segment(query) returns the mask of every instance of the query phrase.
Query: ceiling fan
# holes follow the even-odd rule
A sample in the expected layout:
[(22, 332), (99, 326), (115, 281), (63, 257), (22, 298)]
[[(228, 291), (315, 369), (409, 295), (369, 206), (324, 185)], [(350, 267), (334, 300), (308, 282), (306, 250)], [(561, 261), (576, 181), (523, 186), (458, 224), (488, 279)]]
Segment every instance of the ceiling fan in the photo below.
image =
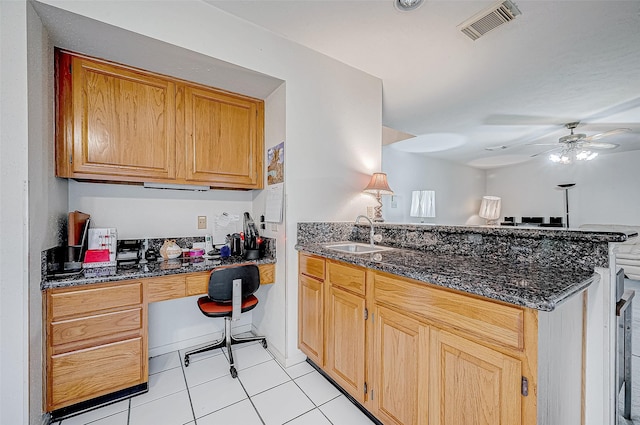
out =
[(535, 157), (545, 154), (550, 153), (549, 158), (552, 162), (567, 164), (571, 163), (575, 160), (582, 161), (590, 161), (599, 155), (589, 149), (613, 149), (620, 146), (616, 144), (598, 141), (604, 138), (623, 133), (630, 132), (630, 128), (620, 128), (588, 136), (583, 133), (573, 133), (581, 122), (571, 122), (564, 125), (570, 130), (570, 134), (559, 138), (558, 142), (551, 144), (541, 144), (533, 143), (528, 145), (547, 146), (554, 146), (553, 148), (530, 156)]

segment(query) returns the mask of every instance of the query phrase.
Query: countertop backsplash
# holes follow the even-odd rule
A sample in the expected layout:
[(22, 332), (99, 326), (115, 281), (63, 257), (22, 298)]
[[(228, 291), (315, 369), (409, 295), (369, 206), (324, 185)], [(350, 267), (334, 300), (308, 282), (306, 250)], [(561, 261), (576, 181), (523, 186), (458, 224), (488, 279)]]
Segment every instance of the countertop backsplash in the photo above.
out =
[[(58, 246), (45, 250), (41, 252), (41, 272), (43, 281), (60, 269), (64, 261), (65, 247)], [(179, 247), (185, 249), (193, 248), (193, 243), (205, 243), (205, 236), (181, 236), (179, 237), (148, 238), (148, 249), (154, 248), (158, 254), (165, 240), (174, 240)], [(261, 236), (265, 249), (265, 258), (276, 258), (276, 239)], [(143, 239), (124, 239), (127, 240), (145, 240)], [(216, 247), (221, 246), (216, 243)], [(163, 258), (159, 257), (160, 261)]]
[[(492, 258), (507, 259), (516, 264), (540, 263), (571, 264), (574, 268), (578, 263), (589, 269), (596, 267), (609, 267), (608, 243), (625, 241), (631, 235), (619, 232), (600, 232), (560, 229), (521, 228), (492, 226), (453, 226), (374, 223), (375, 233), (383, 236), (380, 245), (444, 254), (471, 256), (482, 258)], [(346, 241), (369, 242), (369, 225), (363, 223), (355, 224), (351, 222), (307, 222), (298, 224), (298, 245), (305, 245), (311, 243), (326, 243), (338, 241)]]

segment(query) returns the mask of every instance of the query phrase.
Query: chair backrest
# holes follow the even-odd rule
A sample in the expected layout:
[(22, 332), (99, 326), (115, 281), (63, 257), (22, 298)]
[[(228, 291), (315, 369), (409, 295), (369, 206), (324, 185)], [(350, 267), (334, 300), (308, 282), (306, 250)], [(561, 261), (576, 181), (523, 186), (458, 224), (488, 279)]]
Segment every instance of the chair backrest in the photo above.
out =
[(242, 279), (242, 299), (251, 295), (259, 288), (260, 282), (259, 269), (257, 265), (252, 264), (247, 265), (233, 266), (214, 269), (210, 274), (208, 290), (208, 296), (213, 300), (219, 302), (232, 302), (233, 282), (236, 279)]

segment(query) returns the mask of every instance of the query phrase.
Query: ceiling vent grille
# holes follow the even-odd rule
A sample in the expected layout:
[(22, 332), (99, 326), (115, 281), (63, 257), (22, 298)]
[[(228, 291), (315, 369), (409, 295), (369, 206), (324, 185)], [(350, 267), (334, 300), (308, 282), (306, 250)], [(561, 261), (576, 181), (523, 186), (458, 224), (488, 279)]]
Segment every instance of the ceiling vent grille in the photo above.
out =
[(483, 35), (501, 25), (514, 20), (516, 16), (522, 14), (516, 5), (509, 0), (497, 2), (489, 8), (478, 13), (458, 26), (461, 31), (470, 38), (475, 41)]

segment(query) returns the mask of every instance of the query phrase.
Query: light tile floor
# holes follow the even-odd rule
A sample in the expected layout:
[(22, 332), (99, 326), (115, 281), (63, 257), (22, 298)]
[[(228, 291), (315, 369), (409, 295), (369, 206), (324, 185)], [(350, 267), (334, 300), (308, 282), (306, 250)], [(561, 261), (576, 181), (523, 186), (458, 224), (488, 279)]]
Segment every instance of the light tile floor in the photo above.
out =
[(231, 379), (226, 351), (217, 350), (192, 356), (189, 367), (183, 367), (182, 358), (186, 349), (151, 358), (149, 364), (149, 392), (54, 423), (54, 425), (281, 425), (373, 425), (372, 421), (366, 416), (309, 364), (301, 363), (288, 368), (281, 367), (260, 343), (247, 343), (233, 347), (238, 379)]

